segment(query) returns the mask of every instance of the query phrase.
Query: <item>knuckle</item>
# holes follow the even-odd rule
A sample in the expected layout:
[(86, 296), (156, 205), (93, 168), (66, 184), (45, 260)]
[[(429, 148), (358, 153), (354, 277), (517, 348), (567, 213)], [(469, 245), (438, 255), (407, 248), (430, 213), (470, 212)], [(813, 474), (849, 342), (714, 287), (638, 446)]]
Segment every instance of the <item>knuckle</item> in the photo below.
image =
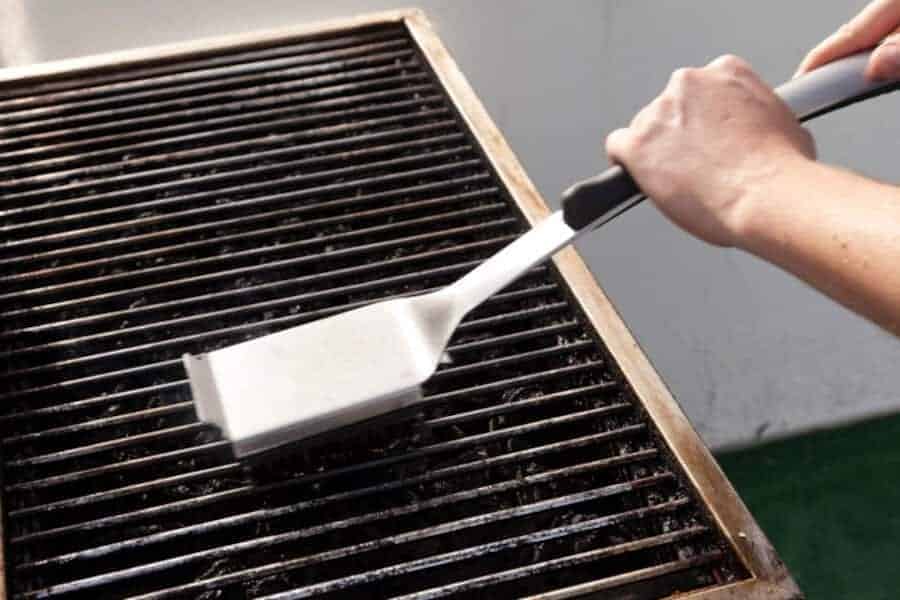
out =
[(715, 66), (731, 73), (742, 73), (748, 71), (750, 68), (749, 64), (743, 59), (733, 54), (725, 54), (714, 61), (714, 66)]
[(664, 117), (673, 113), (677, 110), (680, 105), (680, 94), (667, 91), (660, 95), (655, 101), (657, 113)]
[(629, 129), (619, 129), (609, 134), (606, 139), (606, 149), (608, 154), (615, 156), (623, 156), (627, 154), (630, 147), (630, 141), (631, 135)]
[(647, 134), (648, 130), (646, 127), (640, 127), (629, 130), (628, 135), (623, 138), (623, 147), (628, 155), (632, 156), (637, 155), (645, 144), (648, 138)]
[(696, 69), (690, 68), (679, 68), (674, 71), (671, 76), (670, 81), (671, 84), (677, 86), (681, 86), (689, 83), (695, 80), (698, 74)]
[(654, 101), (639, 112), (634, 118), (631, 123), (630, 128), (633, 134), (637, 135), (649, 128), (653, 127), (659, 116), (658, 101)]
[(648, 121), (654, 119), (655, 101), (643, 107), (633, 118), (630, 125), (632, 129), (638, 128)]

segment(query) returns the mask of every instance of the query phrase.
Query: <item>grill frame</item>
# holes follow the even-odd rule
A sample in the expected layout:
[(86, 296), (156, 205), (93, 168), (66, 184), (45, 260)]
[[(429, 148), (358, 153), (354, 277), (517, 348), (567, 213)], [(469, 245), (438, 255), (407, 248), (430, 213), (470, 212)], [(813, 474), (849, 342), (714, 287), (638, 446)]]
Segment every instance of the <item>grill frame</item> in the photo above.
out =
[[(751, 576), (746, 580), (685, 593), (681, 597), (694, 599), (745, 598), (787, 599), (800, 597), (799, 590), (765, 536), (725, 476), (617, 312), (576, 251), (569, 246), (552, 260), (574, 305), (585, 316), (634, 392), (634, 398), (655, 426), (665, 448), (689, 480), (701, 502)], [(459, 117), (464, 121), (481, 152), (526, 220), (533, 225), (551, 212), (421, 10), (402, 9), (248, 34), (234, 35), (151, 48), (139, 49), (23, 67), (0, 70), (0, 90), (7, 85), (39, 87), (59, 76), (106, 74), (139, 66), (163, 66), (169, 61), (203, 57), (224, 50), (248, 50), (280, 42), (298, 41), (309, 36), (364, 28), (380, 24), (401, 23), (416, 43), (426, 63), (449, 96)], [(572, 597), (591, 592), (590, 583), (555, 591), (547, 596), (555, 598)], [(5, 548), (0, 543), (0, 599), (6, 598)], [(0, 520), (0, 540), (5, 525)], [(0, 496), (0, 516), (4, 514)], [(0, 470), (0, 486), (4, 477)]]

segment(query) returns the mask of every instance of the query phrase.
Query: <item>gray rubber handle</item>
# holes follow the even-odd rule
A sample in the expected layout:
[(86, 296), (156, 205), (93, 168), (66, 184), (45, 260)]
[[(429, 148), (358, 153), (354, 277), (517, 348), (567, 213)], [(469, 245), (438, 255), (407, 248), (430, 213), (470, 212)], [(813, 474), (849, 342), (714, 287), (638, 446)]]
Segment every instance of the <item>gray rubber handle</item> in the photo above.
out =
[(898, 89), (900, 81), (873, 81), (865, 78), (865, 71), (871, 55), (871, 51), (865, 51), (828, 64), (779, 86), (775, 91), (790, 108), (798, 120), (802, 122), (854, 103)]
[[(828, 64), (778, 87), (775, 91), (787, 104), (798, 118), (802, 122), (854, 103), (900, 88), (900, 81), (886, 82), (872, 82), (865, 77), (865, 69), (872, 51), (866, 51)], [(574, 184), (563, 193), (562, 200), (565, 222), (575, 230), (592, 225), (598, 226), (611, 220), (642, 201), (644, 197), (630, 175), (620, 165), (614, 165), (602, 173)]]

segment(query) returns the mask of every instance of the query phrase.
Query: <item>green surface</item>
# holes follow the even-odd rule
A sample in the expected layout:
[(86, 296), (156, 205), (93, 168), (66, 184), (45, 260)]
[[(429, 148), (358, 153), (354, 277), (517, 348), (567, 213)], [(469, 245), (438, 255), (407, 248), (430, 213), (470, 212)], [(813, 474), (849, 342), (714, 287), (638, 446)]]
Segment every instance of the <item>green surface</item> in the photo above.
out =
[(746, 450), (719, 454), (718, 458), (722, 467), (780, 554), (809, 600), (827, 599), (886, 600), (900, 598), (900, 419), (899, 415), (767, 444)]

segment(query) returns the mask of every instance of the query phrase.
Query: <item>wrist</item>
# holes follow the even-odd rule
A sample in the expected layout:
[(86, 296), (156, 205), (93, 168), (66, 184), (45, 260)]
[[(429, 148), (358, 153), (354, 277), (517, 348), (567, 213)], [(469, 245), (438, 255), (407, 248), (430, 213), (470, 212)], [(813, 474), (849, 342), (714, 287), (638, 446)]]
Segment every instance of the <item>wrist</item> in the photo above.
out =
[(807, 193), (809, 183), (819, 177), (818, 171), (825, 167), (813, 159), (801, 154), (780, 157), (766, 177), (755, 181), (743, 190), (732, 212), (729, 225), (734, 247), (759, 255), (766, 248), (771, 248), (774, 242), (779, 242), (780, 230), (778, 223), (785, 218), (790, 218), (789, 214), (793, 209), (791, 199), (798, 195)]

